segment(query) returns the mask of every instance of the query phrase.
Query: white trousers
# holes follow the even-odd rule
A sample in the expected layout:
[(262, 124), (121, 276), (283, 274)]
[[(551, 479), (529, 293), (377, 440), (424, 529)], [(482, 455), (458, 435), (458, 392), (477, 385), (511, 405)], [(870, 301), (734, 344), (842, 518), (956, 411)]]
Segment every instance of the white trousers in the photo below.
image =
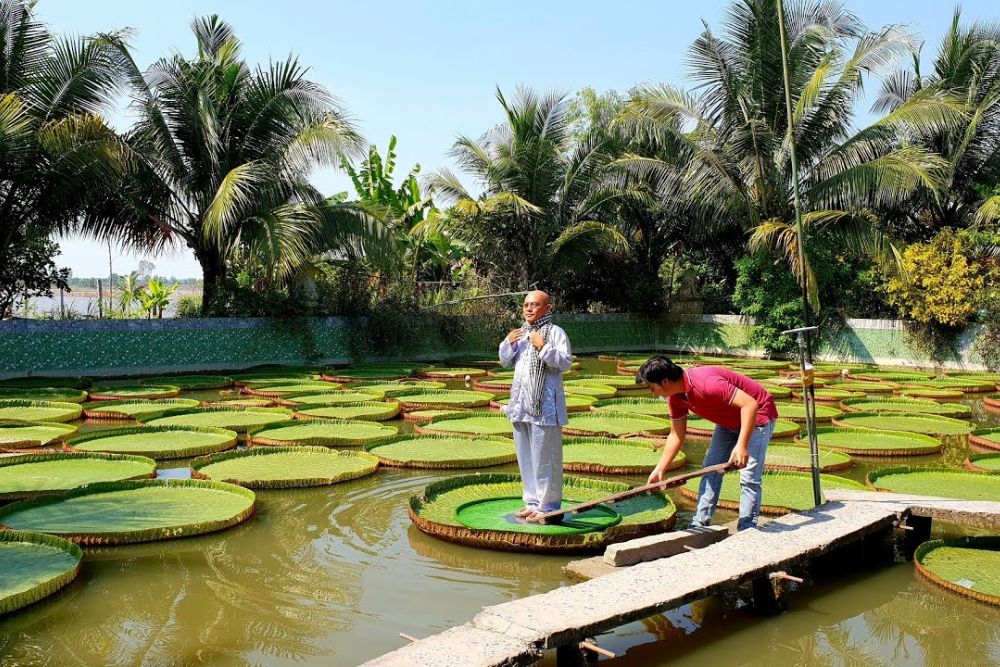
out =
[(544, 512), (553, 511), (561, 507), (562, 491), (562, 431), (560, 426), (542, 426), (524, 422), (512, 422), (513, 433), (518, 463), (523, 483), (523, 497), (526, 507)]

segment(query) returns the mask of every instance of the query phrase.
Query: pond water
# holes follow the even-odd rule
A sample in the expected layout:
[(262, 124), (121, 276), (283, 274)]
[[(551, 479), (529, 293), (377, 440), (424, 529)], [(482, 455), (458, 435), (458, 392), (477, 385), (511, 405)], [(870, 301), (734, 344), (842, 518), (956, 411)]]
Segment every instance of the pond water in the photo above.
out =
[[(87, 550), (80, 578), (58, 595), (0, 621), (0, 665), (354, 665), (401, 646), (400, 632), (423, 637), (469, 620), (482, 607), (568, 585), (561, 571), (568, 557), (500, 553), (449, 544), (424, 535), (411, 525), (406, 513), (407, 500), (431, 482), (460, 472), (383, 469), (371, 477), (330, 487), (258, 492), (258, 512), (250, 521), (221, 533), (180, 540)], [(1000, 665), (1000, 612), (922, 583), (909, 562), (847, 575), (790, 593), (790, 612), (764, 619), (714, 597), (620, 628), (598, 640), (620, 656), (607, 665), (835, 665), (858, 664), (929, 665)], [(963, 446), (949, 446), (943, 455), (908, 459), (914, 465), (958, 465), (968, 453)], [(186, 476), (187, 460), (161, 462), (161, 476)], [(971, 400), (978, 424), (1000, 424), (999, 416), (982, 411), (980, 400)], [(879, 464), (861, 463), (840, 475), (860, 480)], [(583, 360), (588, 372), (613, 372), (613, 362)], [(692, 442), (687, 448), (690, 462), (699, 463), (706, 445)], [(681, 526), (690, 516), (690, 504), (675, 496)], [(189, 392), (195, 398), (215, 398), (217, 392)], [(720, 510), (717, 523), (735, 516)], [(81, 430), (108, 426), (89, 422)], [(517, 471), (513, 465), (490, 470)]]

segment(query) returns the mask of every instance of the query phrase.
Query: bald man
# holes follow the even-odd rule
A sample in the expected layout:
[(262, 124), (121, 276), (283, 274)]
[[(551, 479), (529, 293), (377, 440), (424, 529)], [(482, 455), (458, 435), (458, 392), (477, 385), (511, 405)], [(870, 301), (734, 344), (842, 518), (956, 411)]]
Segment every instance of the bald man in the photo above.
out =
[(526, 295), (522, 310), (524, 322), (521, 328), (512, 330), (500, 344), (499, 357), (501, 365), (515, 368), (509, 402), (505, 410), (512, 423), (517, 457), (522, 478), (524, 506), (516, 515), (524, 519), (561, 508), (562, 487), (562, 429), (568, 422), (562, 374), (570, 369), (572, 362), (570, 343), (565, 331), (552, 323), (552, 303), (544, 291), (534, 291)]

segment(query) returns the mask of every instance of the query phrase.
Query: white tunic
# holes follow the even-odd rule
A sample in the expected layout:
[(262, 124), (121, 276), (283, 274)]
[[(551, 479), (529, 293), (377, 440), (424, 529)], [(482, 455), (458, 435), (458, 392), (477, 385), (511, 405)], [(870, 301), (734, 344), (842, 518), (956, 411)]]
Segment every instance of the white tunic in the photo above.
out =
[(572, 354), (569, 340), (564, 330), (552, 324), (545, 344), (539, 352), (545, 374), (542, 394), (541, 415), (530, 415), (529, 356), (526, 352), (531, 343), (529, 335), (524, 335), (518, 343), (512, 344), (505, 337), (499, 348), (500, 364), (505, 367), (514, 367), (514, 375), (506, 413), (512, 422), (524, 422), (542, 426), (565, 426), (568, 422), (564, 388), (562, 382), (562, 374), (570, 369), (572, 362)]

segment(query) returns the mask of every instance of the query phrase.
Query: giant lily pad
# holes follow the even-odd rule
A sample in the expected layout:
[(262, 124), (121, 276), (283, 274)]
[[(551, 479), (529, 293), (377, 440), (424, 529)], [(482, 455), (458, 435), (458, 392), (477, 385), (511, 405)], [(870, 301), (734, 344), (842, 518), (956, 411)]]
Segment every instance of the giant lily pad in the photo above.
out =
[(206, 390), (227, 388), (233, 386), (233, 379), (227, 376), (217, 375), (180, 375), (160, 377), (150, 377), (139, 380), (139, 385), (174, 385), (185, 391), (194, 390)]
[[(207, 401), (202, 404), (206, 407), (215, 407), (235, 409), (258, 408), (273, 407), (277, 399), (268, 398), (266, 397), (243, 396), (238, 398), (230, 398), (211, 401)], [(184, 399), (174, 399), (178, 401)]]
[(990, 409), (1000, 411), (1000, 393), (996, 393), (984, 397), (983, 402), (986, 407)]
[(60, 442), (77, 431), (76, 426), (61, 423), (41, 422), (11, 421), (0, 422), (0, 448), (7, 448), (14, 449), (38, 447)]
[(510, 392), (513, 382), (513, 378), (507, 378), (488, 377), (475, 380), (472, 384), (473, 388), (477, 390), (495, 393), (500, 392)]
[(911, 494), (970, 500), (1000, 501), (1000, 476), (975, 472), (945, 468), (898, 467), (878, 470), (869, 473), (866, 480), (869, 486), (877, 490)]
[(914, 413), (949, 416), (959, 418), (971, 416), (971, 408), (964, 405), (949, 403), (940, 403), (935, 400), (898, 397), (881, 397), (875, 398), (849, 399), (841, 402), (842, 407), (849, 412), (884, 413)]
[(255, 489), (272, 489), (328, 485), (369, 475), (375, 472), (379, 463), (378, 459), (364, 452), (331, 450), (325, 447), (267, 447), (241, 450), (217, 454), (197, 459), (191, 463), (192, 477), (227, 482)]
[[(661, 455), (655, 448), (654, 442), (644, 439), (630, 439), (591, 437), (568, 437), (563, 439), (563, 469), (566, 471), (599, 474), (648, 474), (659, 461)], [(680, 450), (668, 469), (673, 470), (684, 466), (686, 462), (686, 454)]]
[(967, 434), (973, 429), (969, 422), (942, 416), (922, 413), (873, 413), (847, 413), (833, 420), (833, 424), (837, 426), (894, 431), (906, 431), (936, 436), (959, 435)]
[(114, 400), (125, 400), (171, 398), (177, 396), (181, 391), (181, 387), (174, 385), (98, 385), (89, 390), (89, 397), (91, 401)]
[[(560, 533), (542, 524), (528, 524), (505, 520), (502, 525), (484, 528), (471, 528), (463, 524), (455, 512), (470, 503), (497, 498), (519, 498), (522, 489), (520, 477), (512, 474), (485, 473), (442, 480), (429, 485), (422, 495), (411, 498), (409, 512), (411, 518), (419, 529), (435, 537), (468, 545), (511, 551), (573, 552), (599, 550), (612, 543), (663, 531), (673, 526), (676, 510), (668, 497), (661, 493), (638, 495), (608, 506), (622, 517), (620, 522), (605, 529), (581, 533)], [(563, 497), (569, 501), (590, 501), (629, 489), (627, 484), (564, 476), (563, 481)], [(505, 507), (489, 514), (505, 517), (508, 513)]]
[[(767, 447), (765, 459), (765, 469), (778, 470), (811, 471), (811, 457), (809, 448), (795, 445), (772, 444)], [(832, 473), (850, 468), (854, 464), (850, 456), (832, 449), (820, 448), (819, 453), (819, 461), (820, 471), (824, 473)]]
[[(695, 439), (704, 439), (711, 438), (717, 425), (708, 420), (690, 414), (687, 419), (686, 432), (688, 437)], [(772, 439), (783, 439), (792, 438), (798, 435), (801, 429), (801, 425), (793, 421), (778, 418), (775, 422), (775, 426), (772, 432)]]
[(441, 417), (462, 414), (470, 411), (463, 409), (440, 409), (436, 410), (419, 410), (408, 412), (403, 414), (404, 421), (409, 421), (413, 422), (426, 423)]
[(181, 479), (155, 479), (112, 482), (93, 484), (57, 495), (16, 502), (0, 508), (0, 525), (19, 530), (31, 530), (59, 536), (81, 544), (120, 544), (183, 537), (221, 530), (244, 520), (254, 512), (255, 500), (253, 492), (237, 486), (208, 481)]
[[(284, 385), (293, 384), (301, 382), (311, 382), (321, 380), (321, 375), (309, 372), (295, 372), (291, 373), (281, 372), (275, 373), (256, 373), (233, 376), (234, 384), (247, 388)], [(331, 383), (329, 388), (334, 389), (339, 385)]]
[(309, 407), (380, 400), (379, 396), (364, 392), (351, 390), (344, 390), (319, 393), (292, 394), (282, 398), (282, 404), (294, 407)]
[(648, 393), (649, 391), (645, 384), (636, 384), (633, 376), (608, 375), (590, 374), (581, 374), (568, 381), (575, 385), (608, 386), (613, 387), (620, 392), (637, 392)]
[(932, 582), (959, 594), (993, 605), (1000, 605), (1000, 538), (993, 536), (983, 536), (931, 541), (920, 544), (914, 555), (914, 561), (917, 571)]
[(426, 435), (403, 435), (387, 441), (367, 446), (367, 451), (376, 456), (385, 465), (397, 467), (438, 469), (483, 467), (509, 463), (516, 460), (516, 455), (512, 441), (508, 438), (484, 436), (469, 437)]
[(792, 389), (788, 387), (769, 383), (761, 382), (761, 386), (775, 399), (784, 399), (792, 397)]
[(171, 399), (114, 401), (104, 401), (85, 404), (83, 408), (83, 413), (86, 418), (96, 420), (129, 421), (140, 419), (146, 416), (164, 412), (165, 410), (195, 408), (201, 404), (196, 399), (173, 398)]
[(27, 531), (8, 530), (0, 532), (0, 616), (13, 612), (51, 595), (71, 582), (78, 574), (83, 553), (79, 546), (60, 538)]
[(617, 392), (616, 388), (611, 386), (588, 382), (579, 382), (575, 380), (564, 381), (564, 388), (567, 393), (590, 396), (599, 399), (606, 399), (615, 396)]
[[(565, 394), (565, 404), (568, 412), (589, 412), (597, 399), (590, 396), (584, 396), (573, 394)], [(499, 400), (491, 401), (490, 405), (495, 408), (502, 409), (509, 404), (509, 398), (505, 398)]]
[(244, 433), (255, 427), (290, 421), (293, 415), (291, 411), (279, 408), (257, 408), (241, 410), (222, 408), (193, 408), (191, 409), (169, 410), (158, 414), (144, 415), (139, 418), (140, 422), (158, 426), (209, 426)]
[(302, 381), (269, 385), (257, 385), (245, 388), (246, 391), (255, 396), (274, 397), (279, 397), (309, 393), (318, 393), (326, 391), (332, 392), (338, 390), (341, 386), (340, 384), (318, 380), (313, 381)]
[(335, 382), (347, 382), (384, 380), (398, 380), (410, 376), (414, 370), (414, 366), (406, 365), (375, 365), (357, 366), (340, 369), (329, 369), (323, 373), (323, 379)]
[(83, 452), (102, 452), (143, 456), (158, 460), (181, 458), (204, 455), (233, 448), (237, 443), (237, 435), (233, 430), (211, 427), (152, 425), (125, 427), (88, 432), (69, 438), (66, 443), (75, 450)]
[(475, 378), (483, 376), (487, 373), (485, 369), (480, 368), (438, 367), (431, 367), (418, 368), (415, 373), (418, 377), (449, 379), (461, 379), (466, 377)]
[(407, 388), (418, 389), (443, 389), (447, 387), (445, 382), (425, 380), (397, 380), (399, 381), (381, 382), (359, 382), (353, 383), (347, 388), (351, 390), (364, 393), (380, 398), (384, 398), (387, 391)]
[[(524, 504), (521, 496), (505, 496), (474, 500), (459, 506), (455, 512), (456, 519), (463, 525), (469, 528), (478, 530), (512, 532), (549, 536), (572, 535), (606, 530), (621, 521), (621, 515), (610, 506), (602, 504), (580, 512), (567, 513), (559, 523), (547, 524), (527, 522), (516, 517), (516, 512), (523, 508)], [(572, 499), (563, 499), (561, 507), (565, 509), (581, 503), (581, 501)]]
[(442, 417), (434, 418), (431, 422), (414, 426), (416, 432), (432, 434), (484, 435), (513, 436), (513, 426), (507, 417), (501, 414), (471, 412), (457, 415), (446, 415)]
[(45, 422), (67, 422), (72, 421), (80, 417), (83, 411), (79, 404), (73, 403), (50, 401), (38, 401), (9, 399), (0, 401), (0, 420), (11, 420)]
[(382, 421), (392, 419), (400, 413), (400, 404), (377, 401), (360, 401), (328, 405), (309, 405), (299, 408), (295, 414), (298, 419), (309, 419), (313, 418)]
[[(816, 428), (817, 441), (821, 447), (833, 449), (852, 455), (886, 457), (923, 455), (939, 453), (943, 446), (941, 441), (931, 436), (913, 432), (881, 430), (861, 428), (827, 427)], [(799, 444), (808, 444), (805, 438), (796, 438)]]
[(832, 389), (862, 392), (866, 394), (886, 394), (891, 393), (901, 385), (887, 382), (873, 381), (847, 380), (849, 381), (831, 383), (827, 386)]
[(460, 407), (466, 408), (487, 406), (495, 395), (491, 393), (476, 391), (440, 389), (429, 390), (421, 389), (387, 390), (385, 398), (400, 402), (404, 410), (417, 409), (446, 409)]
[[(811, 474), (802, 472), (765, 470), (762, 474), (762, 502), (761, 513), (773, 515), (785, 514), (791, 511), (811, 509), (814, 505), (814, 501)], [(740, 493), (739, 473), (724, 474), (719, 503), (720, 508), (739, 510)], [(827, 488), (864, 490), (862, 484), (843, 478), (824, 474), (820, 474), (821, 486)], [(693, 478), (680, 488), (681, 495), (690, 500), (696, 501), (698, 497), (700, 478)]]
[(965, 393), (978, 393), (994, 391), (996, 384), (989, 380), (966, 377), (940, 377), (929, 380), (911, 384), (906, 382), (906, 386), (918, 386), (942, 389), (951, 389), (961, 391)]
[[(839, 388), (827, 387), (829, 388), (814, 388), (814, 396), (816, 401), (820, 403), (837, 403), (845, 399), (860, 398), (864, 397), (865, 393), (861, 391), (851, 391)], [(804, 391), (800, 388), (790, 393), (796, 398), (802, 400), (804, 396)]]
[(972, 471), (977, 472), (1000, 473), (1000, 454), (983, 454), (971, 456), (965, 461), (965, 467)]
[(850, 374), (852, 379), (856, 379), (868, 381), (909, 382), (918, 382), (930, 380), (934, 374), (917, 371), (877, 370), (865, 370)]
[(894, 390), (894, 394), (907, 398), (928, 399), (955, 400), (961, 400), (964, 395), (962, 391), (953, 389), (929, 387), (909, 386), (905, 385), (898, 389)]
[(970, 434), (970, 443), (976, 447), (991, 450), (1000, 450), (1000, 426), (991, 428), (977, 429)]
[(398, 427), (366, 421), (333, 419), (308, 419), (289, 424), (282, 424), (257, 428), (249, 432), (251, 444), (259, 446), (322, 446), (327, 447), (350, 446), (361, 446), (385, 440), (398, 434)]
[[(806, 423), (806, 410), (805, 403), (778, 402), (776, 404), (778, 413), (781, 418), (800, 423)], [(842, 410), (830, 406), (817, 404), (815, 407), (815, 415), (817, 423), (829, 422), (834, 418), (842, 414)]]
[(669, 419), (669, 407), (666, 402), (658, 398), (636, 397), (628, 398), (615, 398), (599, 400), (593, 404), (593, 410), (597, 412), (609, 412), (638, 414)]
[(616, 437), (636, 435), (660, 435), (669, 433), (671, 425), (669, 420), (638, 414), (613, 412), (570, 413), (567, 425), (563, 428), (563, 432), (569, 435), (582, 435)]
[(0, 400), (11, 399), (64, 402), (69, 403), (81, 403), (87, 399), (87, 391), (68, 388), (40, 387), (42, 388), (0, 388)]
[(0, 458), (0, 501), (4, 501), (57, 493), (94, 483), (154, 477), (156, 464), (154, 460), (144, 457), (97, 453), (90, 454), (62, 453), (47, 453), (43, 454), (25, 454)]

